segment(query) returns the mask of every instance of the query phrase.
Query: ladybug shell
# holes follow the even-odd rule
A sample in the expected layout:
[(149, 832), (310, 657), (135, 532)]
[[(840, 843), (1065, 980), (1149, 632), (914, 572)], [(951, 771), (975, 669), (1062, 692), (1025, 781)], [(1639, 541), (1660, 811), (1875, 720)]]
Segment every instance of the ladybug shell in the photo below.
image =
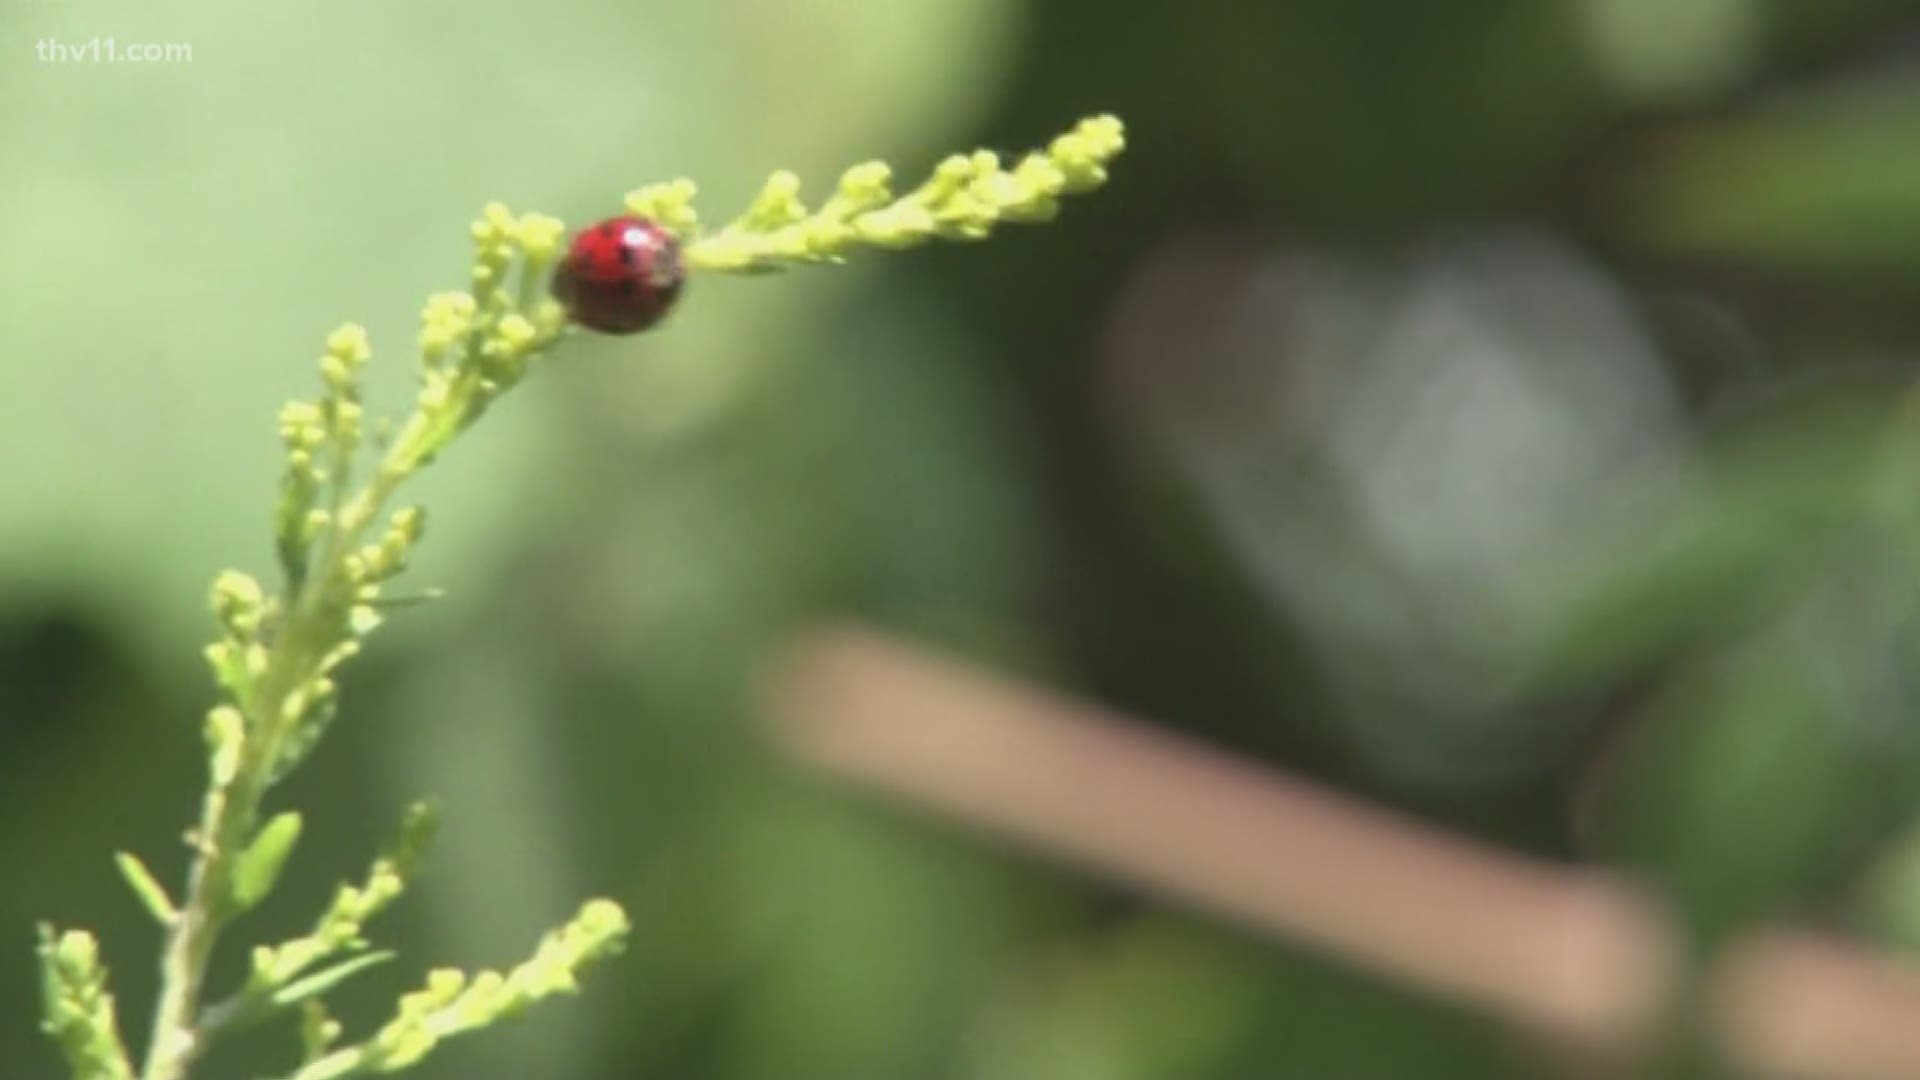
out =
[(552, 279), (552, 294), (566, 306), (572, 319), (584, 327), (605, 333), (630, 334), (649, 328), (668, 312), (683, 287), (685, 275), (677, 239), (656, 222), (639, 216), (620, 216), (604, 220), (578, 233)]

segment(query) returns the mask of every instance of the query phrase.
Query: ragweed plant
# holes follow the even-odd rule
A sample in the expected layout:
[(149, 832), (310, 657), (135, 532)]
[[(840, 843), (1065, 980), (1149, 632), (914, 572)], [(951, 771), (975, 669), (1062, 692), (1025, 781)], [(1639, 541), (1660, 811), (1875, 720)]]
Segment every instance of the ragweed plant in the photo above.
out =
[[(300, 1055), (283, 1080), (323, 1080), (400, 1071), (418, 1062), (446, 1038), (484, 1028), (552, 995), (575, 991), (580, 973), (621, 949), (627, 918), (613, 900), (593, 900), (543, 940), (529, 959), (506, 972), (440, 969), (399, 1001), (389, 1022), (348, 1044), (323, 1003), (328, 992), (394, 955), (369, 944), (366, 925), (407, 888), (435, 828), (432, 811), (416, 805), (362, 883), (341, 886), (304, 936), (254, 947), (243, 984), (210, 1001), (205, 977), (217, 943), (232, 923), (269, 897), (305, 826), (298, 811), (267, 812), (269, 792), (313, 751), (337, 712), (339, 673), (398, 600), (387, 592), (423, 535), (427, 517), (417, 505), (393, 506), (403, 488), (587, 320), (579, 306), (583, 284), (608, 303), (630, 293), (655, 308), (613, 324), (622, 331), (648, 326), (678, 290), (683, 270), (751, 273), (840, 260), (862, 247), (904, 248), (934, 239), (984, 239), (999, 223), (1043, 221), (1056, 214), (1061, 196), (1099, 186), (1125, 141), (1118, 119), (1091, 118), (1009, 166), (988, 150), (948, 157), (918, 186), (896, 197), (888, 167), (875, 161), (850, 168), (820, 207), (808, 209), (792, 173), (776, 173), (740, 217), (712, 232), (701, 230), (688, 180), (645, 186), (627, 195), (626, 208), (643, 226), (608, 248), (591, 248), (584, 232), (569, 249), (563, 224), (553, 217), (490, 205), (472, 227), (474, 253), (468, 288), (428, 299), (417, 343), (419, 389), (410, 413), (391, 425), (369, 425), (362, 406), (361, 376), (373, 353), (366, 331), (349, 323), (330, 334), (319, 362), (320, 394), (280, 410), (284, 471), (272, 518), (280, 581), (274, 589), (240, 570), (220, 573), (210, 591), (217, 638), (205, 651), (221, 696), (203, 724), (209, 771), (198, 822), (187, 834), (191, 862), (177, 900), (137, 856), (121, 853), (117, 864), (130, 889), (163, 930), (162, 983), (143, 1064), (137, 1072), (122, 1037), (96, 941), (87, 931), (40, 928), (45, 1031), (58, 1043), (76, 1080), (184, 1080), (225, 1033), (275, 1019), (296, 1018)], [(634, 238), (647, 242), (645, 270), (666, 276), (625, 278)], [(608, 267), (587, 265), (610, 250)]]

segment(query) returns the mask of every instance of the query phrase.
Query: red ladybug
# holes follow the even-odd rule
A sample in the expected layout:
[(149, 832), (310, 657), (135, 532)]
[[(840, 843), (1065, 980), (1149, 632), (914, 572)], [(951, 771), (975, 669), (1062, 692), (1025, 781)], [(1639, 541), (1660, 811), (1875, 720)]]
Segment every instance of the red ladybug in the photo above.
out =
[(566, 306), (573, 321), (592, 330), (615, 334), (631, 334), (651, 327), (667, 313), (683, 287), (685, 277), (678, 240), (656, 222), (643, 217), (627, 215), (606, 219), (578, 233), (552, 277), (552, 294)]

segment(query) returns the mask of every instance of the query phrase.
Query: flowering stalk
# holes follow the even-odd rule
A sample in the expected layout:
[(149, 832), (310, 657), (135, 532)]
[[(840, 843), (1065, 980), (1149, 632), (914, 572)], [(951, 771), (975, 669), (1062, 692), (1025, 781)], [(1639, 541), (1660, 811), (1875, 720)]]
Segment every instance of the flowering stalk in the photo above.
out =
[[(580, 971), (618, 951), (628, 931), (626, 916), (614, 902), (596, 899), (543, 941), (533, 958), (506, 974), (436, 971), (422, 990), (401, 998), (394, 1019), (362, 1042), (339, 1047), (340, 1027), (326, 1012), (322, 996), (392, 954), (371, 949), (364, 927), (404, 891), (433, 832), (432, 812), (417, 806), (361, 885), (342, 886), (305, 936), (253, 950), (249, 977), (235, 993), (209, 1005), (204, 982), (217, 942), (231, 923), (270, 895), (304, 828), (302, 816), (291, 811), (263, 817), (268, 791), (309, 755), (335, 715), (337, 673), (381, 622), (388, 584), (403, 570), (426, 525), (418, 506), (391, 507), (402, 488), (571, 333), (570, 311), (547, 293), (557, 265), (570, 270), (561, 221), (494, 204), (473, 224), (474, 256), (468, 291), (433, 295), (425, 306), (418, 342), (419, 389), (412, 410), (381, 443), (364, 480), (357, 475), (367, 441), (361, 402), (361, 373), (373, 354), (365, 331), (349, 323), (330, 334), (319, 367), (323, 390), (316, 400), (290, 402), (278, 417), (286, 462), (272, 524), (283, 586), (273, 593), (248, 574), (229, 570), (214, 580), (211, 604), (221, 634), (205, 652), (223, 696), (203, 725), (210, 764), (184, 893), (177, 902), (138, 858), (123, 852), (117, 862), (133, 894), (164, 929), (161, 991), (139, 1080), (184, 1080), (219, 1036), (245, 1026), (298, 1013), (303, 1057), (287, 1080), (325, 1080), (405, 1069), (448, 1037), (488, 1026), (554, 994), (574, 991)], [(1107, 162), (1125, 145), (1117, 119), (1092, 118), (1007, 169), (987, 151), (948, 158), (923, 185), (896, 199), (886, 166), (873, 161), (846, 171), (834, 195), (812, 212), (801, 203), (792, 173), (777, 173), (742, 216), (712, 234), (700, 231), (688, 180), (652, 185), (629, 194), (628, 209), (660, 226), (688, 269), (748, 273), (840, 260), (857, 247), (902, 248), (936, 238), (981, 239), (1002, 221), (1043, 221), (1056, 213), (1060, 196), (1102, 184)], [(60, 1045), (75, 1080), (136, 1080), (92, 936), (43, 926), (40, 951), (47, 1033)]]
[(1098, 116), (1084, 120), (1042, 149), (1025, 154), (1009, 169), (993, 150), (951, 155), (940, 162), (929, 178), (902, 197), (893, 195), (891, 169), (883, 162), (869, 161), (845, 170), (834, 192), (821, 206), (810, 211), (799, 197), (801, 182), (791, 171), (775, 172), (743, 215), (714, 233), (702, 234), (691, 201), (697, 190), (690, 180), (678, 180), (639, 188), (626, 197), (628, 211), (658, 221), (687, 240), (684, 261), (688, 269), (754, 273), (800, 264), (838, 263), (857, 248), (905, 249), (936, 239), (983, 240), (1001, 223), (1044, 222), (1058, 214), (1061, 196), (1093, 190), (1106, 182), (1106, 165), (1125, 148), (1124, 127), (1115, 116)]
[[(296, 766), (322, 735), (335, 710), (334, 670), (358, 652), (360, 639), (378, 625), (382, 587), (401, 570), (424, 529), (424, 514), (412, 506), (393, 512), (377, 541), (367, 535), (399, 488), (524, 374), (529, 360), (561, 340), (565, 313), (549, 299), (523, 312), (516, 280), (539, 280), (554, 260), (563, 229), (559, 221), (535, 214), (517, 218), (495, 205), (476, 224), (473, 293), (437, 295), (427, 304), (420, 341), (421, 387), (415, 407), (363, 486), (350, 489), (351, 468), (362, 439), (359, 373), (372, 355), (364, 330), (350, 324), (332, 333), (320, 365), (325, 391), (320, 401), (291, 403), (280, 416), (287, 457), (276, 535), (287, 584), (284, 596), (267, 597), (254, 579), (230, 570), (214, 583), (213, 608), (226, 633), (207, 653), (229, 701), (210, 712), (206, 730), (213, 768), (199, 823), (191, 838), (195, 853), (185, 898), (171, 922), (162, 962), (163, 988), (142, 1080), (180, 1080), (208, 1042), (197, 1027), (206, 968), (224, 924), (266, 896), (298, 833), (297, 816), (259, 823), (261, 801), (271, 785)], [(283, 981), (300, 974), (298, 968), (279, 973)]]

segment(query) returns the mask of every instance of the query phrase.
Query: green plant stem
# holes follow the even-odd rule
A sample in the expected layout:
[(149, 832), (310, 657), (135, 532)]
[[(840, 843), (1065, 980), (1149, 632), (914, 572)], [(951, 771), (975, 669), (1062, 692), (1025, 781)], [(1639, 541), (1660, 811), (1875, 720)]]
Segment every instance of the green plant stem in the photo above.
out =
[[(216, 942), (229, 916), (232, 860), (256, 825), (262, 801), (295, 718), (287, 717), (287, 700), (339, 636), (340, 613), (354, 601), (342, 565), (399, 486), (412, 474), (439, 431), (416, 411), (383, 458), (375, 476), (335, 517), (319, 573), (306, 575), (271, 646), (267, 667), (241, 707), (250, 729), (240, 765), (231, 785), (210, 785), (194, 837), (195, 855), (185, 896), (170, 927), (161, 962), (162, 984), (141, 1080), (183, 1080), (205, 1046), (198, 1023), (206, 973)], [(471, 386), (455, 406), (448, 413), (464, 414)]]

